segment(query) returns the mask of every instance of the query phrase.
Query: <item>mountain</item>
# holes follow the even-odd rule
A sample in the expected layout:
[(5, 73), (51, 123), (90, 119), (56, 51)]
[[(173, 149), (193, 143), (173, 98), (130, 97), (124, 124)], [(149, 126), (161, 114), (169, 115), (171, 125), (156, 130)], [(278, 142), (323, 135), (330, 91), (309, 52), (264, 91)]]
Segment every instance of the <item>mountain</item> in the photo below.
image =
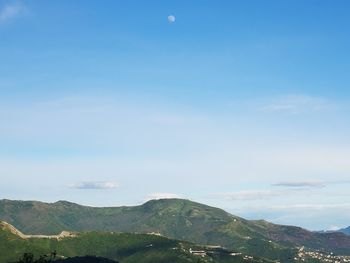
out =
[(339, 232), (341, 232), (345, 234), (350, 235), (350, 226), (346, 228), (344, 228), (339, 230)]
[[(34, 256), (36, 260), (40, 256), (49, 255), (48, 258), (54, 253), (59, 262), (91, 262), (89, 261), (81, 261), (90, 259), (94, 262), (112, 262), (131, 263), (167, 263), (171, 262), (182, 263), (239, 263), (243, 262), (250, 263), (271, 263), (271, 261), (257, 258), (253, 258), (240, 254), (232, 254), (232, 252), (218, 247), (205, 247), (185, 242), (174, 240), (153, 234), (115, 233), (117, 232), (99, 232), (71, 233), (71, 235), (61, 236), (43, 236), (25, 235), (8, 223), (0, 221), (0, 262), (18, 261), (26, 253)], [(23, 262), (33, 262), (27, 260), (23, 260)], [(94, 255), (89, 257), (85, 255)]]
[(287, 262), (291, 261), (296, 252), (296, 247), (304, 246), (310, 249), (316, 249), (339, 254), (350, 255), (350, 237), (340, 233), (314, 233), (298, 227), (277, 225), (262, 220), (258, 221), (250, 221), (230, 214), (220, 209), (187, 200), (177, 199), (164, 199), (162, 200), (153, 200), (139, 206), (127, 207), (111, 207), (99, 208), (83, 206), (65, 201), (61, 201), (54, 203), (45, 203), (33, 201), (18, 201), (4, 200), (0, 201), (0, 220), (4, 220), (16, 226), (23, 232), (31, 234), (57, 234), (64, 230), (71, 231), (111, 231), (145, 233), (154, 232), (172, 238), (207, 245), (218, 245), (247, 254)]

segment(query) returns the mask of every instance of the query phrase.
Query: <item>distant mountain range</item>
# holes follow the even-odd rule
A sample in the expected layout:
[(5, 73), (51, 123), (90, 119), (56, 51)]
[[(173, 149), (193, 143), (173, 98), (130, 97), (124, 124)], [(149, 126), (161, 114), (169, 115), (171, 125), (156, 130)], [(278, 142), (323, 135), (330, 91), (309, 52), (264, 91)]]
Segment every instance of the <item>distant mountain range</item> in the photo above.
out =
[(257, 221), (246, 220), (228, 213), (220, 209), (183, 199), (165, 199), (161, 200), (153, 200), (139, 206), (127, 207), (113, 207), (99, 208), (83, 206), (65, 201), (60, 201), (52, 204), (34, 201), (22, 201), (0, 200), (0, 219), (9, 222), (26, 234), (44, 234), (48, 235), (57, 234), (64, 230), (81, 232), (88, 231), (100, 231), (109, 232), (113, 231), (135, 233), (158, 233), (167, 237), (205, 245), (218, 245), (231, 250), (258, 257), (285, 262), (292, 262), (298, 247), (303, 247), (346, 255), (350, 255), (350, 237), (342, 233), (317, 233), (308, 231), (299, 227), (278, 225), (261, 220)]
[(350, 235), (350, 225), (349, 227), (336, 230), (327, 230), (317, 231), (320, 233), (343, 233), (347, 235)]
[(346, 228), (344, 228), (339, 230), (339, 232), (341, 232), (345, 234), (350, 235), (350, 226)]

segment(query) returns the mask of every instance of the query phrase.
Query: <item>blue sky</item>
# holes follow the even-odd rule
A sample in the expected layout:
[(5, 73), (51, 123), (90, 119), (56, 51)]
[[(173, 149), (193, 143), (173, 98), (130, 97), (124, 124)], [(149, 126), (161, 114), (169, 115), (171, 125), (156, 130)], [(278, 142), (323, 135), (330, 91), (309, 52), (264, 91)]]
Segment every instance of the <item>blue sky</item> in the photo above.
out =
[[(263, 218), (278, 223), (299, 225), (311, 229), (327, 229), (350, 225), (350, 196), (348, 192), (350, 181), (350, 109), (349, 98), (350, 40), (349, 1), (211, 1), (207, 0), (159, 1), (0, 1), (0, 179), (0, 198), (19, 199), (34, 199), (52, 202), (62, 199), (89, 205), (130, 205), (139, 204), (151, 198), (168, 197), (182, 197), (220, 207), (238, 215), (256, 219)], [(167, 21), (169, 14), (176, 17), (174, 24)]]

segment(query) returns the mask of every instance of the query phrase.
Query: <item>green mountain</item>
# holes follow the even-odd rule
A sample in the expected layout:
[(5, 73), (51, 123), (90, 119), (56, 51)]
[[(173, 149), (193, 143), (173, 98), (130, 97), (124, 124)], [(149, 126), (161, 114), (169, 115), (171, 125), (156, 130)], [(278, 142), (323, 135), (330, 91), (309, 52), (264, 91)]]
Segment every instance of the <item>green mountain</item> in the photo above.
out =
[(177, 199), (151, 200), (141, 206), (125, 207), (113, 207), (99, 208), (83, 206), (65, 201), (60, 201), (52, 204), (33, 201), (16, 201), (4, 200), (0, 201), (0, 219), (9, 222), (25, 233), (40, 234), (56, 234), (64, 230), (81, 232), (88, 231), (110, 231), (144, 233), (157, 233), (172, 238), (207, 245), (219, 245), (231, 250), (238, 251), (250, 255), (288, 262), (295, 256), (295, 247), (305, 246), (310, 249), (316, 249), (350, 256), (350, 237), (340, 233), (313, 233), (298, 227), (277, 225), (264, 221), (250, 221), (230, 214), (220, 209), (208, 206), (187, 200)]
[[(59, 262), (80, 262), (82, 256), (91, 255), (118, 261), (122, 263), (167, 263), (171, 262), (178, 263), (239, 263), (243, 262), (250, 263), (267, 263), (272, 261), (255, 258), (250, 258), (246, 255), (236, 254), (221, 248), (213, 247), (204, 247), (185, 242), (170, 239), (160, 236), (152, 234), (143, 234), (103, 232), (70, 233), (63, 236), (28, 236), (23, 234), (17, 229), (5, 222), (0, 222), (0, 261), (1, 263), (18, 261), (26, 253), (30, 253), (34, 255), (34, 259), (38, 259), (40, 256), (52, 254), (55, 250), (55, 258), (59, 259)], [(72, 258), (68, 260), (60, 260), (67, 257)]]

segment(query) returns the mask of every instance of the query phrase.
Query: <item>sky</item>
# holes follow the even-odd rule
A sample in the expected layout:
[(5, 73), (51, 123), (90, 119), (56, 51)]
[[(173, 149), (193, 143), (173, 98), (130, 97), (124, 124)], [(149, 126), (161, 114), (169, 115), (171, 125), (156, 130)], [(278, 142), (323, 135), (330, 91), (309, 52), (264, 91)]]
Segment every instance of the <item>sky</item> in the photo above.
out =
[(16, 1), (0, 1), (0, 198), (53, 202), (61, 200), (96, 206), (138, 205), (150, 199), (165, 198), (184, 198), (222, 208), (233, 214), (251, 219), (265, 219), (275, 223), (301, 226), (311, 230), (334, 229), (350, 225), (350, 58), (350, 2), (345, 0), (232, 1), (228, 0), (165, 0), (95, 1), (88, 0)]

